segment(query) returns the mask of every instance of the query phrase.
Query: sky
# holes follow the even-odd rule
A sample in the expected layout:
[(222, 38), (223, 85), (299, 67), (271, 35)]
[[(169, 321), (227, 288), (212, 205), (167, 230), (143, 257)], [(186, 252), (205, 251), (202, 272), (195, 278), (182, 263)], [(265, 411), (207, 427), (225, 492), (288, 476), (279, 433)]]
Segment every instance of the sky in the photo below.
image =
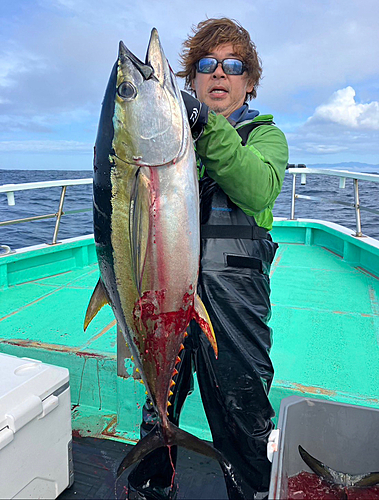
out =
[(379, 0), (210, 0), (175, 1), (163, 0), (12, 0), (0, 1), (0, 169), (32, 169), (91, 170), (94, 145), (102, 101), (111, 69), (116, 59), (120, 39), (137, 57), (144, 60), (151, 29), (157, 27), (166, 56), (175, 72), (180, 69), (178, 54), (193, 25), (207, 18), (226, 16), (237, 20), (249, 31), (263, 64), (263, 76), (256, 99), (250, 102), (250, 108), (274, 115), (275, 124), (286, 134), (289, 145), (290, 163), (331, 164), (342, 162), (362, 162), (377, 165), (379, 161)]

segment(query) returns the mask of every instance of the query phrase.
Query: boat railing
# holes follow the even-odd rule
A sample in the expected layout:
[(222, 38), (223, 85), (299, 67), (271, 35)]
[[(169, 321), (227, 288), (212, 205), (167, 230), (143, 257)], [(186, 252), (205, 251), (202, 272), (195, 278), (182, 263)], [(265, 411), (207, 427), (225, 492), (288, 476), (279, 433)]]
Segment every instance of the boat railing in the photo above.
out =
[[(63, 209), (66, 193), (68, 187), (77, 185), (92, 184), (93, 180), (92, 178), (87, 178), (83, 179), (58, 180), (13, 184), (0, 185), (0, 193), (4, 193), (7, 195), (8, 205), (13, 207), (15, 204), (15, 192), (27, 190), (57, 187), (61, 187), (61, 191), (58, 208), (57, 212), (40, 215), (36, 216), (4, 221), (0, 222), (0, 227), (15, 224), (52, 218), (56, 218), (53, 236), (51, 243), (54, 246), (57, 242), (59, 228), (62, 216), (78, 213), (91, 211), (92, 207), (73, 210), (63, 211)], [(0, 245), (3, 254), (11, 250), (5, 245)]]
[[(353, 172), (349, 171), (314, 168), (309, 168), (302, 164), (297, 165), (293, 164), (288, 164), (288, 172), (293, 176), (292, 183), (292, 192), (291, 199), (290, 220), (295, 220), (295, 203), (297, 199), (309, 200), (333, 204), (338, 204), (355, 209), (356, 228), (355, 237), (362, 237), (361, 209), (379, 215), (379, 211), (361, 205), (359, 199), (359, 188), (358, 181), (366, 181), (379, 183), (379, 175), (375, 174)], [(56, 218), (53, 236), (51, 243), (54, 246), (57, 242), (59, 229), (62, 216), (67, 215), (91, 211), (92, 207), (63, 211), (64, 204), (67, 188), (70, 186), (92, 184), (92, 178), (87, 178), (83, 179), (56, 180), (15, 184), (6, 184), (0, 186), (0, 193), (6, 193), (9, 206), (15, 206), (15, 192), (20, 191), (45, 188), (60, 187), (61, 191), (57, 212), (11, 220), (0, 221), (0, 227), (15, 224), (52, 218)], [(308, 175), (321, 175), (339, 178), (339, 186), (341, 189), (345, 188), (347, 178), (353, 179), (354, 199), (354, 203), (349, 203), (334, 199), (315, 196), (308, 196), (297, 193), (296, 188), (297, 177), (300, 177), (301, 186), (306, 184), (306, 179)], [(1, 254), (3, 255), (10, 252), (10, 248), (5, 245), (0, 245)]]
[[(356, 231), (354, 236), (359, 237), (363, 237), (361, 219), (361, 210), (370, 212), (379, 215), (379, 211), (368, 207), (364, 207), (360, 204), (359, 195), (359, 186), (358, 181), (365, 181), (379, 183), (379, 174), (360, 173), (342, 170), (337, 170), (314, 168), (308, 168), (302, 164), (297, 165), (293, 164), (288, 164), (288, 172), (293, 176), (292, 183), (291, 208), (290, 213), (290, 220), (295, 220), (295, 201), (298, 199), (309, 200), (326, 203), (342, 205), (348, 207), (353, 208), (355, 212), (356, 226)], [(344, 189), (346, 185), (346, 179), (350, 178), (353, 179), (353, 185), (354, 203), (350, 203), (342, 201), (324, 197), (303, 195), (296, 193), (296, 180), (299, 175), (301, 184), (305, 186), (307, 175), (320, 175), (339, 178), (339, 188)]]

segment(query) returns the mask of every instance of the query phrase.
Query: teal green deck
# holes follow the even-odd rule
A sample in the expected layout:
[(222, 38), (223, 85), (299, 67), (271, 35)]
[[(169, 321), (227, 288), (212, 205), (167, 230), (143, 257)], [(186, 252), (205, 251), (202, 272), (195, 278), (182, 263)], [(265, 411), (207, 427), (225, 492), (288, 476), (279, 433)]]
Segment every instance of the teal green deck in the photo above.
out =
[[(293, 221), (277, 221), (272, 234), (280, 246), (272, 270), (272, 291), (274, 343), (272, 353), (275, 375), (270, 397), (277, 414), (281, 398), (291, 395), (309, 396), (374, 407), (379, 407), (378, 373), (379, 369), (379, 242), (355, 239), (347, 232), (339, 232), (336, 226), (329, 227), (317, 222)], [(73, 428), (83, 435), (99, 436), (133, 441), (137, 439), (145, 390), (130, 360), (125, 360), (127, 377), (117, 376), (116, 331), (115, 321), (110, 307), (104, 307), (84, 334), (82, 327), (86, 307), (98, 277), (94, 243), (90, 237), (57, 245), (0, 257), (0, 352), (37, 359), (69, 368), (73, 411)], [(197, 389), (187, 400), (182, 420), (183, 427), (203, 438), (211, 439)]]

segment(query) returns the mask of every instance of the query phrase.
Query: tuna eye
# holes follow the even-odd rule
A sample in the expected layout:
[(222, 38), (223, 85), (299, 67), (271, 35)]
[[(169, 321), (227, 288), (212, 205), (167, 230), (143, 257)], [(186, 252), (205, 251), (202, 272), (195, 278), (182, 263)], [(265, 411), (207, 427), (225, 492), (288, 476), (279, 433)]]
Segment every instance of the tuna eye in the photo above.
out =
[(121, 83), (117, 90), (118, 94), (122, 99), (127, 100), (132, 100), (136, 97), (137, 93), (137, 90), (135, 86), (130, 82), (125, 82)]

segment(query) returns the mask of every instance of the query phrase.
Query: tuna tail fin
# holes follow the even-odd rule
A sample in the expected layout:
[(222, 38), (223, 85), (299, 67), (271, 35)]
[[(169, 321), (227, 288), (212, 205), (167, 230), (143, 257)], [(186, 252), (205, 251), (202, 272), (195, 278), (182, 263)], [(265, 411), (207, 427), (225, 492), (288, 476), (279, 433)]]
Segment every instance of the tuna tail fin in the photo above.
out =
[(100, 277), (91, 297), (86, 313), (84, 324), (84, 332), (89, 324), (103, 306), (108, 303), (110, 304), (110, 301), (104, 285)]
[(353, 485), (353, 486), (360, 487), (367, 487), (375, 485), (379, 483), (379, 471), (377, 472), (372, 472), (364, 475), (356, 476), (355, 477), (356, 479)]
[(379, 472), (373, 472), (366, 474), (357, 474), (355, 475), (339, 472), (327, 466), (312, 456), (299, 445), (299, 453), (306, 464), (319, 476), (328, 482), (337, 485), (347, 487), (363, 487), (372, 486), (379, 483)]
[(298, 448), (301, 456), (303, 460), (308, 466), (314, 472), (320, 477), (324, 479), (328, 482), (333, 483), (335, 482), (333, 476), (332, 471), (335, 472), (327, 466), (312, 456), (303, 448), (299, 444)]
[(143, 459), (147, 454), (153, 451), (158, 448), (166, 445), (163, 438), (160, 425), (156, 424), (150, 432), (138, 442), (126, 456), (123, 460), (118, 468), (117, 473), (117, 479), (121, 476), (124, 471), (136, 462)]
[(117, 472), (117, 480), (127, 468), (143, 458), (149, 453), (160, 447), (177, 445), (216, 460), (219, 462), (224, 475), (229, 477), (233, 485), (233, 498), (237, 500), (243, 500), (244, 496), (235, 478), (232, 466), (228, 463), (220, 452), (211, 445), (187, 432), (179, 428), (170, 422), (167, 422), (167, 426), (164, 430), (159, 422), (142, 440), (140, 440), (133, 448), (124, 459), (120, 465)]
[(199, 296), (195, 293), (194, 302), (194, 318), (208, 339), (215, 353), (216, 359), (218, 356), (218, 350), (217, 343), (214, 330), (209, 316), (205, 306)]

